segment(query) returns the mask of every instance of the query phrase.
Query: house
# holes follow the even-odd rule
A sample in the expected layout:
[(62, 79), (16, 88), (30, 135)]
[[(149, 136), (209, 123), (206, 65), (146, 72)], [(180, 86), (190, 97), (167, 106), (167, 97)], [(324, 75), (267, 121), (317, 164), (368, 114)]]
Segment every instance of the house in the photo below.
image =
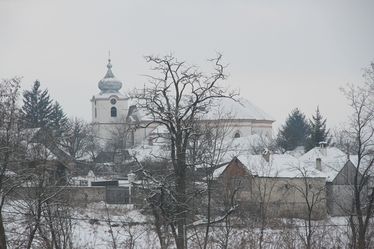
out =
[[(296, 158), (290, 155), (282, 154), (271, 154), (267, 152), (262, 155), (249, 155), (234, 157), (230, 163), (218, 169), (214, 172), (217, 188), (223, 189), (225, 199), (229, 200), (235, 193), (235, 198), (239, 205), (241, 210), (257, 217), (260, 214), (269, 217), (281, 217), (304, 218), (310, 214), (314, 219), (322, 219), (327, 215), (326, 204), (325, 177), (318, 171), (314, 169), (306, 169), (304, 165)], [(313, 203), (313, 209), (308, 209), (307, 202)], [(309, 197), (305, 198), (307, 192)]]
[[(327, 201), (328, 213), (332, 216), (344, 216), (350, 213), (352, 209), (354, 189), (354, 180), (356, 172), (356, 166), (357, 156), (349, 156), (337, 148), (333, 147), (329, 147), (324, 143), (320, 143), (320, 146), (314, 148), (299, 158), (308, 168), (315, 168), (326, 176), (326, 181)], [(358, 181), (360, 181), (362, 177), (361, 172), (358, 172)]]

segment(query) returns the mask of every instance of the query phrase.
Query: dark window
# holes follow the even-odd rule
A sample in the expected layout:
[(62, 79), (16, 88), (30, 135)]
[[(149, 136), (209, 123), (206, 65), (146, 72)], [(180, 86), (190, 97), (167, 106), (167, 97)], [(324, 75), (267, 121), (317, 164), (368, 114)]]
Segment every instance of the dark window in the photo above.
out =
[(234, 136), (234, 138), (240, 138), (240, 133), (238, 132), (236, 132)]
[(82, 186), (88, 186), (88, 181), (86, 180), (80, 180), (79, 185)]
[(97, 110), (95, 106), (95, 119), (97, 116)]
[(117, 117), (117, 111), (116, 107), (111, 107), (111, 117)]

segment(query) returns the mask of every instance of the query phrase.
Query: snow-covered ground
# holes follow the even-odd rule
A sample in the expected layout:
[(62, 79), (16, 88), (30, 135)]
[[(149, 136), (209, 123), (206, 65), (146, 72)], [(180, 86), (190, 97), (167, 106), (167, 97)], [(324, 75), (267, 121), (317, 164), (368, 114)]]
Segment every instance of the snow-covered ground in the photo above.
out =
[[(93, 248), (101, 249), (114, 248), (114, 242), (117, 248), (150, 249), (154, 249), (159, 248), (159, 242), (152, 226), (152, 217), (144, 215), (129, 205), (107, 205), (103, 202), (88, 205), (87, 207), (74, 208), (71, 212), (71, 216), (73, 235), (72, 239), (74, 248), (90, 249)], [(246, 226), (239, 220), (231, 219), (229, 223), (215, 224), (210, 231), (209, 248), (221, 248), (228, 242), (228, 248), (258, 248), (258, 244), (261, 237), (261, 230), (258, 224), (248, 222)], [(278, 219), (273, 222), (270, 226), (263, 230), (263, 248), (301, 248), (302, 242), (301, 237), (305, 231), (304, 221), (300, 220)], [(313, 237), (319, 248), (336, 248), (340, 245), (342, 249), (347, 243), (347, 219), (343, 217), (338, 218), (330, 218), (325, 221), (314, 222), (314, 227), (315, 231)], [(7, 205), (3, 213), (5, 217), (7, 234), (11, 241), (15, 241), (23, 236), (22, 233), (26, 232), (27, 217), (12, 205)], [(204, 235), (204, 227), (195, 229), (191, 229), (189, 233), (189, 248), (199, 248), (198, 243), (201, 243)], [(167, 248), (174, 248), (171, 236), (169, 239), (171, 246)], [(240, 222), (242, 226), (234, 226), (234, 224)]]
[(74, 243), (77, 248), (114, 248), (113, 243), (116, 243), (118, 248), (131, 248), (130, 243), (136, 246), (135, 248), (143, 249), (144, 248), (158, 248), (156, 247), (148, 247), (155, 242), (155, 234), (149, 229), (150, 225), (147, 224), (151, 222), (149, 217), (142, 215), (138, 210), (134, 210), (131, 205), (106, 205), (102, 202), (89, 205), (85, 208), (76, 208), (73, 213), (73, 217), (78, 218), (74, 220), (74, 240), (73, 238)]

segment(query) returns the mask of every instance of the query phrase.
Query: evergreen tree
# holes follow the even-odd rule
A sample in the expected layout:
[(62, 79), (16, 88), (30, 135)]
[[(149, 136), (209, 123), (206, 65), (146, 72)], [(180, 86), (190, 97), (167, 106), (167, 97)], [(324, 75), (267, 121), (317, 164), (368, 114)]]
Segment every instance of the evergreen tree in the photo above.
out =
[(31, 90), (26, 90), (23, 94), (23, 104), (22, 108), (23, 116), (23, 124), (25, 128), (32, 128), (43, 127), (41, 128), (47, 127), (53, 110), (52, 99), (51, 101), (47, 88), (43, 92), (40, 88), (40, 81), (35, 81), (33, 86)]
[(287, 151), (293, 150), (299, 146), (305, 146), (309, 135), (309, 129), (310, 131), (309, 125), (304, 114), (300, 110), (296, 108), (291, 113), (288, 117), (285, 124), (281, 128), (278, 133), (277, 142), (278, 146), (282, 148)]
[(53, 105), (52, 111), (49, 120), (49, 128), (60, 134), (66, 130), (68, 125), (68, 119), (63, 111), (63, 110), (60, 104), (56, 101), (55, 101)]
[(328, 138), (329, 134), (329, 130), (326, 127), (326, 121), (320, 113), (320, 112), (318, 105), (316, 111), (315, 115), (313, 115), (311, 120), (309, 120), (310, 131), (310, 135), (306, 146), (306, 150), (309, 150), (319, 145), (320, 142), (325, 142), (329, 143), (330, 142)]
[(57, 101), (53, 102), (51, 98), (47, 89), (41, 90), (39, 81), (35, 81), (33, 86), (31, 90), (26, 90), (23, 94), (23, 104), (22, 108), (23, 118), (23, 126), (26, 128), (48, 128), (59, 134), (64, 130), (67, 124), (67, 119), (65, 114), (62, 108)]

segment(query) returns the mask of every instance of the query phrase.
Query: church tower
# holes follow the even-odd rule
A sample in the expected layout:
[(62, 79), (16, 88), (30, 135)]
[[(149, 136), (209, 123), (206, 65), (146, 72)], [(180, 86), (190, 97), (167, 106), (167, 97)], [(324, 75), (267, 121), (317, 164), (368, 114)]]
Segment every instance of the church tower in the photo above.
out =
[(122, 87), (122, 82), (113, 75), (112, 68), (111, 60), (108, 58), (107, 71), (104, 78), (99, 81), (98, 86), (100, 92), (92, 97), (91, 101), (92, 105), (92, 121), (97, 136), (102, 139), (108, 140), (112, 138), (115, 131), (119, 129), (124, 126), (128, 112), (128, 106), (129, 98), (127, 94), (122, 94), (120, 91)]

